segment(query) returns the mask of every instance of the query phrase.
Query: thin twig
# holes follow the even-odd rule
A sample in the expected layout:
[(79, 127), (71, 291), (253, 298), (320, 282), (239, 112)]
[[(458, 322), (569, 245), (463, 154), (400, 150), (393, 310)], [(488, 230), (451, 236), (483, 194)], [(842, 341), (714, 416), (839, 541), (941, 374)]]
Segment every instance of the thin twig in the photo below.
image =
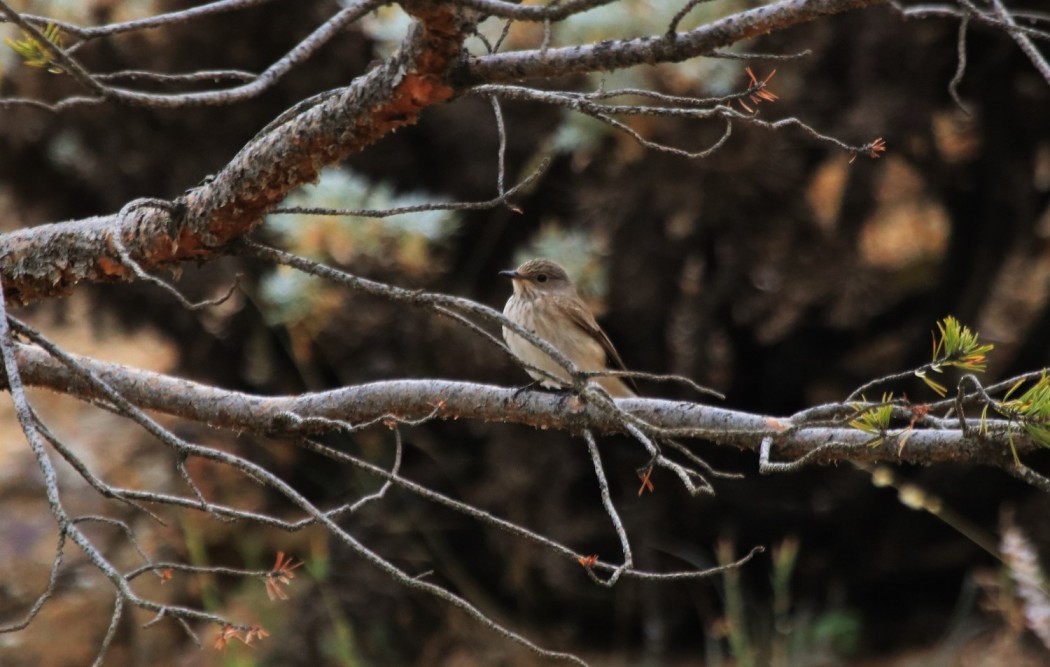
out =
[(188, 9), (135, 20), (98, 26), (86, 27), (44, 16), (22, 15), (25, 20), (38, 26), (56, 25), (65, 32), (84, 40), (90, 40), (122, 33), (155, 28), (167, 25), (185, 23), (205, 16), (262, 5), (274, 0), (218, 0)]
[(532, 185), (547, 170), (552, 160), (548, 157), (542, 159), (536, 169), (520, 182), (494, 199), (477, 202), (461, 202), (420, 204), (386, 209), (343, 209), (316, 207), (277, 207), (270, 211), (270, 215), (283, 214), (323, 215), (328, 216), (335, 215), (374, 218), (383, 218), (412, 213), (448, 210), (485, 210), (508, 204), (510, 198)]
[(171, 285), (145, 272), (141, 267), (131, 256), (121, 241), (117, 232), (111, 232), (108, 237), (109, 242), (113, 245), (122, 263), (130, 269), (140, 279), (156, 286), (173, 296), (187, 310), (195, 311), (223, 304), (231, 297), (239, 285), (240, 275), (235, 276), (234, 281), (227, 290), (225, 294), (217, 298), (204, 300), (195, 303), (188, 300), (184, 295)]
[[(686, 102), (676, 102), (674, 106), (599, 104), (600, 99), (613, 95), (600, 91), (594, 94), (538, 90), (521, 86), (490, 84), (476, 86), (468, 92), (472, 95), (495, 95), (503, 98), (544, 103), (562, 107), (587, 115), (629, 135), (645, 147), (694, 159), (706, 157), (722, 146), (732, 134), (732, 122), (740, 122), (771, 130), (796, 128), (815, 140), (831, 144), (854, 156), (864, 154), (875, 157), (884, 149), (884, 142), (879, 139), (860, 145), (852, 145), (820, 132), (797, 118), (791, 117), (773, 121), (762, 120), (752, 113), (743, 113), (721, 103), (708, 107), (698, 106), (707, 101), (699, 98)], [(726, 126), (722, 136), (708, 148), (698, 151), (689, 151), (645, 139), (635, 129), (611, 117), (615, 115), (685, 118), (698, 120), (721, 118)], [(765, 82), (760, 81), (743, 92), (728, 96), (723, 99), (740, 99), (753, 96), (755, 90), (761, 90)], [(661, 99), (654, 93), (645, 96)], [(673, 97), (663, 96), (667, 102)], [(616, 94), (629, 94), (618, 90)]]
[(107, 652), (116, 634), (123, 613), (124, 607), (127, 601), (122, 592), (118, 589), (116, 593), (113, 610), (106, 633), (102, 641), (96, 658), (92, 667), (102, 667)]
[(1022, 51), (1029, 59), (1046, 82), (1050, 85), (1050, 64), (1032, 42), (1030, 37), (1020, 30), (1015, 20), (1001, 0), (989, 0), (997, 15), (1003, 22), (1008, 32), (1018, 45)]
[(678, 30), (678, 26), (688, 13), (699, 4), (713, 0), (689, 0), (672, 18), (666, 32), (668, 37), (673, 39), (677, 34)]
[(180, 84), (205, 82), (210, 83), (241, 82), (251, 81), (258, 77), (257, 73), (239, 70), (204, 70), (188, 73), (177, 74), (169, 73), (161, 73), (143, 70), (124, 70), (108, 73), (97, 73), (93, 75), (97, 81), (106, 82), (126, 81), (158, 83), (175, 83)]
[[(25, 335), (34, 334), (38, 344), (50, 346), (48, 351), (65, 363), (85, 381), (93, 385), (126, 416), (175, 449), (180, 458), (192, 456), (223, 464), (277, 491), (324, 526), (338, 540), (375, 567), (407, 587), (428, 593), (463, 611), (483, 626), (545, 658), (562, 660), (581, 665), (586, 663), (571, 654), (546, 649), (492, 619), (467, 600), (437, 585), (416, 579), (370, 549), (342, 528), (287, 483), (260, 465), (226, 452), (190, 443), (165, 430), (92, 372), (78, 365), (72, 357), (57, 348), (44, 337), (20, 322), (19, 331)], [(137, 606), (154, 611), (166, 608), (172, 613), (195, 619), (225, 622), (216, 615), (182, 607), (159, 604), (136, 596), (125, 578), (100, 556), (92, 561), (113, 581), (119, 591)], [(13, 394), (21, 387), (7, 325), (8, 321), (2, 305), (2, 286), (0, 286), (0, 346), (7, 369), (9, 386)], [(62, 513), (62, 524), (83, 549), (94, 549)], [(51, 479), (55, 474), (47, 461)], [(40, 442), (38, 450), (47, 458)], [(54, 492), (57, 504), (57, 482)], [(11, 317), (12, 326), (18, 321)], [(26, 423), (32, 426), (27, 416)]]
[(76, 524), (87, 522), (99, 523), (116, 527), (121, 529), (129, 543), (130, 543), (139, 555), (147, 564), (152, 562), (140, 545), (131, 528), (126, 522), (110, 517), (94, 515), (82, 515), (73, 519), (71, 523)]
[(725, 479), (742, 479), (746, 476), (740, 473), (732, 473), (719, 470), (713, 467), (683, 444), (672, 438), (661, 440), (661, 444), (666, 444), (680, 453), (692, 462), (714, 477)]
[(495, 43), (489, 50), (490, 53), (498, 52), (509, 34), (511, 27), (513, 23), (513, 19), (506, 20), (499, 36)]
[(57, 586), (58, 574), (64, 559), (64, 547), (67, 536), (66, 531), (60, 531), (47, 585), (45, 589), (38, 597), (21, 621), (5, 626), (0, 626), (0, 634), (20, 631), (29, 626), (40, 612), (44, 605), (53, 595)]
[(822, 453), (830, 449), (832, 445), (826, 445), (818, 447), (801, 457), (793, 461), (787, 462), (774, 462), (770, 460), (771, 451), (773, 439), (770, 435), (762, 439), (760, 447), (759, 470), (760, 474), (766, 474), (790, 472), (794, 472), (798, 470)]
[(763, 53), (736, 51), (728, 51), (718, 50), (713, 52), (710, 57), (730, 60), (751, 61), (764, 61), (779, 62), (797, 60), (812, 55), (813, 51), (808, 49), (799, 52), (784, 54)]
[[(530, 330), (510, 320), (500, 312), (469, 300), (452, 296), (405, 289), (362, 278), (310, 260), (244, 239), (238, 244), (244, 254), (295, 268), (306, 273), (332, 281), (358, 291), (424, 308), (432, 309), (442, 306), (471, 314), (512, 331), (548, 355), (572, 377), (582, 385), (586, 383), (575, 364), (560, 350)], [(562, 382), (554, 374), (544, 371), (544, 376), (557, 382)]]
[(972, 113), (966, 104), (964, 104), (959, 95), (958, 88), (964, 76), (967, 64), (967, 56), (966, 39), (968, 26), (970, 18), (970, 14), (964, 14), (959, 25), (957, 40), (957, 69), (950, 82), (948, 88), (949, 94), (958, 106), (966, 115), (971, 116)]
[(593, 568), (586, 568), (588, 572), (596, 582), (608, 587), (614, 586), (620, 578), (625, 570), (633, 566), (633, 557), (626, 531), (612, 501), (596, 440), (590, 430), (585, 429), (582, 434), (586, 442), (598, 483), (602, 503), (619, 539), (623, 561), (621, 565), (615, 569), (607, 579), (600, 578), (593, 574)]
[(505, 196), (505, 173), (506, 167), (505, 163), (507, 143), (507, 139), (503, 116), (498, 97), (494, 95), (489, 97), (489, 100), (494, 112), (498, 134), (497, 171), (497, 192), (500, 198)]
[(486, 15), (516, 20), (537, 22), (559, 21), (575, 15), (619, 0), (567, 0), (563, 2), (551, 2), (547, 6), (537, 5), (527, 5), (501, 0), (449, 0), (457, 4), (475, 9)]
[(1045, 493), (1050, 493), (1050, 478), (1038, 473), (1026, 465), (1021, 464), (1017, 464), (1011, 460), (1003, 463), (1002, 468), (1012, 475)]
[[(150, 93), (107, 85), (89, 72), (65, 50), (47, 40), (36, 25), (10, 8), (5, 0), (0, 0), (0, 13), (21, 28), (41, 45), (61, 68), (72, 76), (91, 93), (91, 97), (72, 97), (43, 107), (53, 111), (98, 100), (116, 101), (127, 104), (160, 108), (182, 108), (194, 106), (225, 105), (253, 98), (268, 90), (297, 65), (308, 59), (342, 30), (384, 4), (383, 0), (360, 0), (342, 9), (319, 26), (309, 35), (252, 80), (237, 86), (215, 90), (177, 93)], [(15, 98), (3, 100), (5, 106), (23, 104), (42, 105), (39, 101)]]
[(36, 427), (44, 438), (83, 479), (103, 497), (115, 499), (137, 510), (142, 512), (161, 525), (168, 525), (160, 517), (140, 504), (117, 493), (109, 485), (105, 483), (88, 468), (80, 458), (76, 456), (68, 446), (52, 432), (34, 411), (34, 419), (36, 423)]

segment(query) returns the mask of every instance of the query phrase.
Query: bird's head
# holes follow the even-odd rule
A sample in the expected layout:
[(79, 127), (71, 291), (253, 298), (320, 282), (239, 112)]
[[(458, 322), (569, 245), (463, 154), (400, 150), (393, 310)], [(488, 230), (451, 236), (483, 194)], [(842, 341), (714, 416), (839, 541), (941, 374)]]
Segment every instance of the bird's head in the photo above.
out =
[(575, 289), (565, 269), (558, 264), (548, 259), (532, 259), (520, 265), (517, 269), (501, 271), (499, 275), (510, 278), (516, 295), (522, 298), (535, 298), (548, 294), (553, 294), (567, 291), (574, 292)]

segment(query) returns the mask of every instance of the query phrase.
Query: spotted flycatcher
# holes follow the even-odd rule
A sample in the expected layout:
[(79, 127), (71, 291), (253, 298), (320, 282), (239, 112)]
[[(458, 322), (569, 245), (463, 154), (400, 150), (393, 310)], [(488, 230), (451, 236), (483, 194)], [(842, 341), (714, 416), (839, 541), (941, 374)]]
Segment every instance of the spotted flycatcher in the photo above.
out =
[[(626, 370), (620, 357), (586, 305), (581, 299), (565, 270), (555, 262), (545, 259), (534, 259), (524, 263), (515, 270), (501, 271), (500, 275), (511, 278), (514, 292), (507, 302), (503, 312), (508, 319), (536, 334), (560, 351), (582, 371), (600, 371), (609, 369), (610, 360), (617, 368)], [(511, 352), (525, 363), (548, 372), (561, 382), (527, 369), (527, 373), (546, 387), (572, 386), (571, 376), (552, 357), (504, 326), (503, 336)], [(630, 397), (636, 394), (626, 383), (633, 385), (629, 378), (598, 376), (593, 379), (613, 397)]]

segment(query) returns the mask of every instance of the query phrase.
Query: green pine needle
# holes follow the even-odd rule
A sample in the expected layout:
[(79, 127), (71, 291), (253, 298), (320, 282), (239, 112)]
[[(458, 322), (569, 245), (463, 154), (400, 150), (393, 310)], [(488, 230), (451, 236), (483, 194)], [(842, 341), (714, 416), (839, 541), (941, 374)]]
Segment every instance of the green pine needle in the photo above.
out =
[[(884, 393), (880, 404), (863, 409), (849, 424), (851, 427), (877, 437), (867, 443), (871, 447), (879, 446), (885, 441), (891, 421), (894, 406), (892, 404), (893, 397), (892, 393)], [(855, 404), (854, 409), (861, 410), (862, 404)], [(862, 397), (862, 402), (867, 403), (866, 398)]]
[[(915, 375), (921, 379), (936, 393), (942, 398), (946, 396), (948, 390), (946, 386), (934, 380), (928, 376), (926, 370), (915, 370)], [(940, 372), (937, 368), (931, 369)]]
[(1032, 438), (1045, 447), (1050, 447), (1050, 377), (1044, 372), (1039, 381), (1018, 398), (1019, 405), (1014, 406), (1015, 410), (1023, 416), (1023, 426)]
[[(1050, 448), (1050, 375), (1044, 370), (1039, 380), (1017, 398), (1009, 398), (1020, 386), (1022, 382), (1015, 383), (1006, 394), (1007, 398), (996, 404), (997, 410), (1009, 419), (1016, 420), (1031, 438), (1042, 446)], [(1013, 449), (1013, 443), (1011, 438), (1011, 449)], [(1017, 458), (1016, 450), (1013, 457)]]
[[(60, 74), (65, 71), (56, 61), (51, 51), (30, 34), (23, 30), (21, 39), (16, 40), (5, 38), (7, 45), (20, 56), (27, 66), (47, 69), (49, 73)], [(49, 23), (42, 32), (45, 39), (51, 44), (60, 49), (62, 45), (61, 29), (55, 24)]]
[(946, 367), (955, 367), (977, 373), (984, 372), (987, 367), (987, 355), (995, 346), (991, 344), (982, 344), (978, 342), (979, 335), (960, 323), (957, 319), (949, 315), (937, 324), (939, 339), (934, 335), (932, 360), (925, 368), (915, 371), (915, 375), (924, 381), (934, 392), (943, 397), (947, 394), (947, 387), (929, 377), (927, 371), (941, 373)]
[(978, 339), (978, 334), (961, 324), (952, 316), (948, 316), (942, 321), (937, 324), (940, 334), (940, 340), (935, 343), (933, 358), (931, 363), (934, 367), (943, 366), (954, 366), (976, 372), (983, 372), (986, 368), (986, 356), (995, 346), (991, 344), (979, 344)]

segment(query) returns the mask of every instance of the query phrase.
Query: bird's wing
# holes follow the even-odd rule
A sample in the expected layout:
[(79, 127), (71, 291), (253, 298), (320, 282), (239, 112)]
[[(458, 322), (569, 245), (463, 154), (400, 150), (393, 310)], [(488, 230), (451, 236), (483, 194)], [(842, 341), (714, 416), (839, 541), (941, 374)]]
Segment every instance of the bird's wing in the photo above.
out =
[[(574, 323), (597, 340), (601, 345), (607, 356), (619, 370), (628, 370), (611, 341), (598, 324), (593, 315), (581, 301), (570, 302), (566, 310)], [(619, 378), (627, 384), (637, 393), (638, 389), (632, 377)]]

